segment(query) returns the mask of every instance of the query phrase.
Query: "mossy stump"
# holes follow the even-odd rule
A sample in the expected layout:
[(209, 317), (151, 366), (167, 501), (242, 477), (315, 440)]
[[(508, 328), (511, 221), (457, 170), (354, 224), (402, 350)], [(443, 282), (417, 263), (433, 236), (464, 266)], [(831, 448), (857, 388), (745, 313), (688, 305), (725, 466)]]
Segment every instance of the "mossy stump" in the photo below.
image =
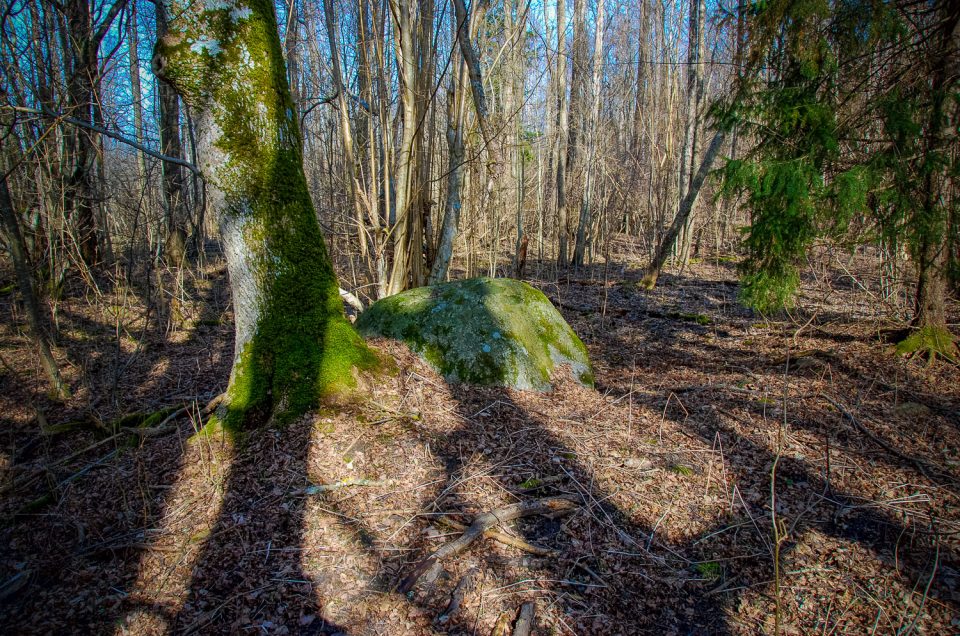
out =
[(364, 336), (380, 336), (403, 341), (451, 383), (504, 386), (519, 389), (549, 390), (551, 375), (557, 367), (568, 365), (575, 379), (586, 386), (593, 387), (594, 377), (586, 348), (565, 320), (543, 293), (523, 282), (509, 279), (476, 278), (414, 289), (380, 300), (363, 313), (355, 325)]

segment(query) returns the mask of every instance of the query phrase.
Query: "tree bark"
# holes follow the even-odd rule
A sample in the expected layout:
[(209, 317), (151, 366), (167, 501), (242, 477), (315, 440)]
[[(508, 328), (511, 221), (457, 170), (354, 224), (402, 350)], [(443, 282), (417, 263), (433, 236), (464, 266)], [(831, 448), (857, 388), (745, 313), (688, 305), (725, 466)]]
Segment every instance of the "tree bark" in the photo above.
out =
[(354, 214), (357, 230), (358, 241), (362, 257), (366, 259), (367, 249), (366, 228), (362, 211), (359, 206), (357, 190), (358, 188), (352, 130), (349, 114), (347, 96), (342, 74), (339, 49), (339, 29), (332, 4), (334, 0), (323, 0), (323, 7), (329, 43), (334, 83), (334, 87), (337, 92), (337, 104), (345, 167), (345, 178), (348, 183), (349, 205)]
[(565, 0), (557, 0), (556, 6), (557, 22), (557, 58), (556, 62), (557, 116), (556, 165), (556, 186), (558, 251), (556, 261), (558, 267), (566, 267), (568, 252), (566, 186), (567, 160), (567, 147), (569, 143), (569, 108), (566, 94), (567, 88), (567, 69), (569, 64), (566, 52)]
[(475, 12), (470, 18), (463, 0), (453, 0), (458, 26), (457, 35), (461, 52), (466, 63), (477, 120), (487, 153), (488, 159), (486, 169), (487, 180), (486, 187), (487, 207), (498, 215), (498, 190), (496, 186), (502, 176), (503, 166), (502, 156), (492, 123), (487, 96), (484, 88), (479, 56), (473, 44), (470, 26), (482, 19), (479, 12)]
[[(133, 114), (135, 139), (140, 145), (144, 144), (143, 114), (140, 70), (139, 45), (137, 15), (137, 0), (131, 0), (130, 7), (130, 14), (127, 26), (131, 95), (133, 100)], [(141, 191), (145, 191), (148, 187), (145, 152), (140, 151), (137, 155), (137, 165)]]
[(654, 289), (660, 273), (681, 230), (687, 222), (708, 174), (722, 146), (726, 136), (725, 131), (721, 130), (716, 132), (692, 181), (683, 199), (680, 203), (677, 214), (671, 226), (660, 243), (655, 255), (642, 280), (641, 286), (647, 289)]
[(583, 80), (586, 52), (586, 0), (574, 0), (573, 41), (571, 62), (572, 66), (571, 83), (569, 102), (569, 111), (573, 114), (574, 124), (569, 126), (569, 116), (563, 126), (568, 129), (568, 135), (564, 167), (562, 200), (558, 204), (559, 243), (558, 266), (563, 267), (567, 265), (569, 256), (569, 246), (573, 233), (571, 226), (571, 216), (567, 208), (573, 174), (578, 169), (582, 128), (585, 119), (583, 115)]
[[(180, 138), (180, 100), (175, 88), (161, 81), (157, 86), (159, 107), (159, 127), (161, 152), (165, 155), (182, 159), (183, 155)], [(164, 162), (162, 166), (165, 229), (169, 238), (178, 229), (182, 231), (187, 217), (186, 200), (184, 192), (184, 176), (181, 166)], [(167, 10), (163, 2), (157, 2), (156, 16), (157, 36), (159, 42), (168, 34), (168, 19)]]
[(463, 172), (465, 156), (463, 129), (463, 97), (462, 82), (465, 74), (462, 62), (457, 64), (458, 70), (451, 74), (450, 86), (447, 96), (447, 123), (446, 138), (448, 150), (447, 193), (442, 224), (434, 262), (428, 283), (432, 285), (446, 280), (455, 240), (458, 231), (462, 200)]
[(602, 57), (603, 42), (604, 0), (598, 0), (595, 31), (592, 86), (593, 96), (587, 132), (587, 174), (583, 192), (573, 259), (574, 266), (579, 267), (583, 265), (587, 239), (587, 234), (591, 219), (591, 199), (594, 182), (594, 167), (596, 143), (596, 138), (599, 116), (603, 55)]
[(407, 289), (410, 285), (412, 274), (420, 269), (417, 260), (422, 260), (422, 244), (416, 244), (416, 237), (422, 237), (418, 227), (421, 217), (414, 204), (416, 200), (414, 189), (417, 171), (415, 146), (419, 130), (416, 104), (417, 64), (413, 17), (410, 2), (390, 0), (395, 26), (395, 48), (399, 68), (403, 129), (396, 167), (396, 187), (395, 204), (397, 225), (394, 231), (394, 260), (387, 294), (392, 295)]
[(20, 224), (12, 202), (5, 176), (0, 178), (0, 221), (7, 236), (7, 246), (12, 259), (19, 290), (23, 299), (29, 329), (40, 355), (41, 364), (49, 380), (52, 394), (58, 398), (70, 397), (69, 389), (63, 381), (56, 361), (53, 356), (49, 339), (42, 325), (40, 306), (34, 290), (34, 283), (26, 248), (20, 228)]
[[(694, 177), (694, 165), (697, 153), (697, 130), (699, 118), (699, 97), (702, 72), (701, 65), (702, 34), (704, 3), (700, 0), (690, 0), (689, 7), (688, 27), (687, 104), (683, 146), (681, 150), (678, 189), (678, 201), (685, 199), (691, 186), (691, 182)], [(689, 235), (692, 218), (692, 210), (687, 214), (684, 224), (670, 246), (670, 251), (676, 251), (677, 238), (685, 247), (689, 242)]]
[(282, 423), (296, 417), (325, 398), (333, 398), (355, 387), (354, 369), (374, 368), (376, 359), (345, 318), (336, 279), (308, 190), (302, 162), (302, 145), (296, 113), (290, 96), (273, 4), (253, 1), (250, 8), (196, 3), (185, 0), (168, 0), (169, 32), (157, 45), (153, 61), (154, 73), (175, 87), (194, 117), (200, 170), (204, 173), (207, 204), (217, 217), (229, 271), (236, 323), (235, 358), (224, 404), (215, 417), (230, 429), (271, 419)]
[[(917, 253), (918, 282), (915, 299), (914, 327), (931, 332), (948, 333), (946, 319), (946, 299), (948, 283), (949, 249), (949, 216), (943, 201), (943, 171), (927, 169), (924, 179), (924, 201), (918, 222), (919, 242)], [(960, 69), (960, 2), (945, 3), (937, 54), (933, 62), (931, 87), (932, 99), (926, 144), (926, 161), (937, 161), (933, 158), (936, 153), (951, 152), (945, 148), (945, 141), (956, 137), (951, 133), (955, 124), (945, 111), (952, 84), (956, 86)]]
[[(67, 64), (67, 111), (72, 117), (93, 126), (94, 88), (99, 73), (98, 54), (100, 45), (113, 21), (123, 8), (127, 0), (116, 0), (108, 9), (100, 25), (95, 30), (89, 0), (71, 0), (62, 6), (68, 25), (69, 37), (63, 41), (64, 59)], [(75, 128), (66, 133), (66, 158), (68, 166), (65, 187), (65, 217), (74, 221), (77, 234), (76, 238), (82, 260), (88, 266), (97, 265), (102, 257), (97, 235), (93, 165), (95, 159), (96, 135), (88, 128)]]

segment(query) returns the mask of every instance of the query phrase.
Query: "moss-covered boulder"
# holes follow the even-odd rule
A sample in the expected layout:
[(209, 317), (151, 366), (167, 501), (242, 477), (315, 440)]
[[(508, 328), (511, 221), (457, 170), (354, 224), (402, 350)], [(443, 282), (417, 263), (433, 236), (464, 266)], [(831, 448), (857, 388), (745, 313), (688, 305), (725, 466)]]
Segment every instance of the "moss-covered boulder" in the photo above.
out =
[(485, 385), (498, 385), (522, 389), (549, 390), (551, 372), (560, 365), (568, 364), (576, 379), (586, 386), (593, 386), (593, 374), (585, 346), (542, 292), (521, 281), (506, 279), (477, 278), (414, 289), (380, 300), (362, 314), (355, 325), (365, 336), (381, 336), (404, 341), (449, 381)]

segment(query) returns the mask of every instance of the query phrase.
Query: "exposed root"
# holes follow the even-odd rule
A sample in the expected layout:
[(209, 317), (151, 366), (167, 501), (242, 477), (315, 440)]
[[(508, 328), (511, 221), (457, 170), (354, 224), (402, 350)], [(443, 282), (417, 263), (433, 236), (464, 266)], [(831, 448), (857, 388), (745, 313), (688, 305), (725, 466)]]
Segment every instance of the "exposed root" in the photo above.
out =
[(932, 364), (937, 358), (941, 358), (953, 364), (960, 364), (960, 350), (958, 352), (957, 339), (944, 327), (927, 326), (914, 330), (907, 337), (896, 344), (895, 350), (898, 355), (909, 357), (924, 356), (928, 357), (928, 364)]
[(421, 576), (442, 559), (454, 556), (465, 550), (489, 530), (505, 522), (523, 517), (571, 511), (577, 504), (570, 499), (563, 497), (553, 497), (510, 505), (475, 517), (474, 521), (460, 537), (446, 544), (415, 566), (413, 570), (397, 587), (398, 592), (405, 594), (414, 588)]

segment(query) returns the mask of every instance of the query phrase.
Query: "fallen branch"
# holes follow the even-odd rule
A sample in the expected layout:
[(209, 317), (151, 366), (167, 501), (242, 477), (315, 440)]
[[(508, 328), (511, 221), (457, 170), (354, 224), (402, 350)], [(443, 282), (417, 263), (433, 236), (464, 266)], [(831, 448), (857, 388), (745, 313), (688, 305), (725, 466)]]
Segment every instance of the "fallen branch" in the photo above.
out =
[(411, 591), (424, 573), (441, 560), (454, 556), (465, 550), (489, 530), (505, 522), (524, 517), (559, 513), (573, 510), (577, 505), (572, 499), (561, 497), (554, 497), (513, 504), (475, 517), (474, 521), (460, 537), (446, 544), (415, 566), (413, 570), (399, 585), (397, 590), (404, 594)]
[(379, 486), (386, 485), (388, 482), (381, 480), (376, 480), (349, 478), (335, 483), (314, 485), (309, 486), (304, 489), (305, 494), (310, 495), (337, 490), (343, 488), (355, 486)]
[(366, 310), (364, 305), (360, 299), (350, 292), (342, 288), (339, 288), (339, 294), (342, 300), (359, 312), (361, 313)]
[[(492, 539), (502, 544), (519, 549), (528, 553), (540, 556), (551, 556), (557, 553), (553, 550), (530, 543), (520, 538), (503, 533), (493, 529), (488, 529), (482, 534), (486, 538)], [(438, 518), (438, 523), (445, 525), (455, 530), (463, 532), (467, 530), (468, 526), (460, 523), (448, 518)]]
[(842, 404), (826, 395), (821, 396), (833, 406), (859, 431), (876, 444), (894, 456), (914, 466), (919, 472), (935, 482), (939, 481), (930, 473), (936, 473), (946, 478), (953, 483), (958, 482), (951, 474), (940, 468), (931, 466), (921, 459), (903, 453), (879, 437), (867, 428)]
[(0, 601), (5, 600), (23, 588), (28, 582), (31, 575), (31, 570), (23, 570), (13, 576), (0, 584)]
[[(116, 420), (117, 424), (116, 432), (96, 442), (22, 476), (0, 487), (0, 494), (30, 485), (43, 475), (49, 472), (55, 467), (71, 461), (89, 452), (116, 440), (123, 435), (132, 434), (139, 434), (143, 436), (155, 436), (162, 432), (167, 432), (174, 429), (167, 425), (173, 421), (189, 408), (194, 403), (192, 402), (180, 407), (173, 407), (172, 412), (167, 412), (165, 417), (158, 426), (151, 428), (146, 428), (141, 431), (137, 427), (120, 425), (119, 423), (123, 418)], [(219, 394), (208, 403), (201, 412), (205, 416), (211, 414), (224, 398), (226, 394)], [(138, 416), (142, 422), (144, 414), (140, 413)], [(105, 458), (101, 458), (94, 463), (101, 462)]]

